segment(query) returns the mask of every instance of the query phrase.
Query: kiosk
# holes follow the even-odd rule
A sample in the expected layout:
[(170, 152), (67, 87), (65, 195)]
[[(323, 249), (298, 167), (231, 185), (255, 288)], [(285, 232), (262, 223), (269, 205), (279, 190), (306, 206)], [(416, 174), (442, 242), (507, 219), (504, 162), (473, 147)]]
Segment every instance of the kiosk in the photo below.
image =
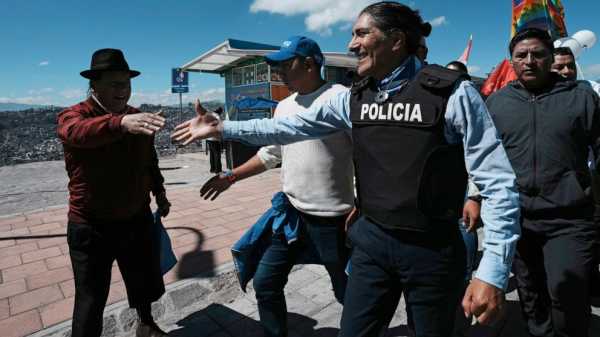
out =
[[(225, 118), (232, 120), (246, 120), (258, 118), (271, 118), (277, 102), (287, 97), (290, 93), (277, 72), (273, 71), (264, 59), (264, 55), (279, 50), (279, 46), (232, 39), (227, 40), (183, 65), (182, 70), (190, 72), (216, 73), (225, 79)], [(324, 52), (325, 61), (324, 76), (326, 81), (347, 85), (351, 82), (346, 72), (356, 67), (356, 58), (346, 53)], [(229, 142), (226, 146), (226, 157), (227, 167), (231, 169), (243, 163), (254, 155), (259, 147), (246, 145), (238, 142)]]

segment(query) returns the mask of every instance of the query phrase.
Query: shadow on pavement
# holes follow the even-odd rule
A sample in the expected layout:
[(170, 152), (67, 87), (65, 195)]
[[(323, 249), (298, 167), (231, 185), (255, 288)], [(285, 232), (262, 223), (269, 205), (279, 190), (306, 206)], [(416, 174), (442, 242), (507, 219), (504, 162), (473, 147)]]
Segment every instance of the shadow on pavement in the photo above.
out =
[(166, 171), (182, 169), (184, 167), (180, 166), (175, 166), (171, 167), (160, 167), (158, 168), (162, 171)]
[[(168, 335), (174, 337), (210, 336), (251, 337), (263, 337), (263, 332), (262, 327), (258, 321), (221, 304), (212, 304), (204, 309), (191, 314), (176, 323), (176, 324), (182, 328), (171, 331)], [(340, 329), (327, 327), (323, 328), (314, 328), (318, 323), (316, 320), (296, 313), (288, 313), (288, 325), (291, 336), (314, 337), (336, 337)]]
[[(316, 328), (318, 322), (314, 319), (300, 314), (294, 313), (288, 313), (288, 321), (289, 329), (294, 332), (289, 334), (295, 337), (297, 336), (318, 337), (337, 337), (339, 333), (339, 329), (337, 328), (328, 327)], [(341, 317), (341, 311), (340, 314), (340, 319)]]
[[(247, 316), (221, 304), (212, 304), (204, 309), (193, 313), (182, 319), (176, 323), (180, 328), (170, 332), (168, 336), (179, 337), (205, 336), (234, 337), (263, 337), (262, 325), (255, 319)], [(463, 333), (454, 335), (456, 337), (462, 336), (467, 337), (497, 337), (501, 336), (520, 337), (528, 337), (525, 326), (521, 318), (519, 302), (515, 301), (508, 301), (506, 314), (503, 319), (492, 327), (477, 325), (470, 328)], [(288, 327), (290, 337), (337, 337), (339, 329), (330, 327), (316, 328), (319, 322), (312, 318), (295, 313), (288, 313)], [(384, 336), (389, 337), (412, 336), (405, 324), (389, 328)], [(593, 315), (591, 325), (590, 336), (596, 336), (600, 325), (599, 318)], [(250, 316), (257, 317), (256, 311)]]
[(0, 241), (11, 240), (18, 240), (37, 239), (55, 238), (58, 237), (65, 237), (68, 235), (64, 234), (48, 234), (46, 235), (34, 235), (16, 236), (0, 237)]
[(179, 260), (177, 264), (177, 275), (179, 279), (190, 278), (201, 275), (204, 277), (210, 277), (215, 276), (214, 268), (215, 268), (214, 256), (212, 251), (202, 251), (202, 244), (204, 240), (204, 235), (198, 229), (190, 227), (168, 227), (167, 230), (183, 229), (194, 233), (196, 237), (196, 243), (194, 249), (184, 254)]

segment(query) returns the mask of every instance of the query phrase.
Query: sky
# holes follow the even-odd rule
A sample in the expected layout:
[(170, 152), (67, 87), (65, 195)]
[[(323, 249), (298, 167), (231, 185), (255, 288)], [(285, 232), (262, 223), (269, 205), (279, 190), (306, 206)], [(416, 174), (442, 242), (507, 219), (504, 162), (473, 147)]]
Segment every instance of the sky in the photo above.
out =
[[(131, 68), (141, 71), (142, 75), (132, 80), (133, 94), (130, 103), (135, 106), (142, 103), (165, 104), (178, 104), (178, 95), (170, 93), (171, 68), (180, 66), (209, 50), (228, 38), (232, 38), (278, 45), (288, 37), (294, 35), (304, 35), (316, 40), (325, 52), (346, 52), (351, 33), (351, 26), (359, 11), (374, 0), (222, 0), (218, 1), (198, 0), (0, 0), (0, 103), (8, 102), (65, 106), (74, 104), (85, 98), (88, 82), (78, 74), (89, 67), (91, 55), (97, 48), (122, 48)], [(444, 64), (458, 58), (466, 46), (469, 35), (473, 34), (473, 47), (468, 66), (472, 75), (483, 76), (509, 54), (506, 50), (510, 34), (511, 0), (457, 0), (451, 1), (418, 0), (402, 2), (420, 11), (423, 18), (435, 25), (428, 42), (430, 51), (428, 62)], [(592, 30), (600, 35), (600, 1), (563, 0), (567, 28), (570, 35), (582, 29)], [(224, 79), (214, 74), (190, 73), (190, 94), (184, 94), (184, 103), (199, 98), (203, 100), (224, 100)], [(600, 43), (582, 54), (578, 61), (588, 79), (600, 79)]]

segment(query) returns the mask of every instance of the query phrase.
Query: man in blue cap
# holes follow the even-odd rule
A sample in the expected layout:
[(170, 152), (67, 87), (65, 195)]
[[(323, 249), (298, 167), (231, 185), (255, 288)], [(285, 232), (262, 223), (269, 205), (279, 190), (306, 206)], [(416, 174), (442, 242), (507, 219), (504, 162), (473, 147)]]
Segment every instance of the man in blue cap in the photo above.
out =
[[(236, 181), (258, 174), (282, 164), (282, 191), (273, 197), (273, 208), (286, 213), (283, 223), (275, 220), (273, 225), (263, 216), (265, 223), (259, 223), (251, 229), (264, 228), (264, 234), (270, 236), (270, 244), (258, 262), (253, 281), (261, 322), (266, 336), (287, 336), (287, 313), (284, 289), (293, 265), (304, 263), (323, 264), (329, 273), (336, 299), (342, 304), (346, 285), (346, 277), (344, 270), (347, 260), (344, 225), (346, 216), (354, 206), (352, 143), (349, 132), (339, 132), (323, 139), (310, 140), (282, 146), (276, 145), (262, 147), (255, 156), (239, 167), (215, 176), (202, 187), (201, 194), (206, 198), (214, 199)], [(266, 60), (281, 76), (283, 81), (294, 94), (279, 102), (275, 112), (275, 116), (289, 116), (321, 104), (347, 88), (337, 84), (326, 83), (321, 77), (320, 72), (324, 59), (320, 49), (316, 42), (305, 37), (294, 36), (283, 42), (280, 50), (265, 56)]]

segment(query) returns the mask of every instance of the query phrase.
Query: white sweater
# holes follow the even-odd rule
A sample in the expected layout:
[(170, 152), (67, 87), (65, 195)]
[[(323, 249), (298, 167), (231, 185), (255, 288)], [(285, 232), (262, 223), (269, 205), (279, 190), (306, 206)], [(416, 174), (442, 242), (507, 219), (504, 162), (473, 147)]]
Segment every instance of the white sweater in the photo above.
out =
[[(281, 175), (283, 191), (288, 197), (292, 205), (300, 211), (311, 215), (329, 217), (342, 215), (348, 213), (354, 205), (353, 165), (352, 156), (352, 143), (350, 130), (338, 132), (322, 139), (303, 141), (283, 146), (275, 145), (262, 147), (258, 152), (258, 156), (267, 168), (273, 168), (281, 162), (282, 166)], [(339, 92), (349, 90), (345, 87), (337, 84), (333, 85), (328, 83), (311, 93), (305, 95), (293, 94), (280, 102), (275, 111), (275, 117), (289, 116), (308, 109), (313, 105), (320, 105)]]

